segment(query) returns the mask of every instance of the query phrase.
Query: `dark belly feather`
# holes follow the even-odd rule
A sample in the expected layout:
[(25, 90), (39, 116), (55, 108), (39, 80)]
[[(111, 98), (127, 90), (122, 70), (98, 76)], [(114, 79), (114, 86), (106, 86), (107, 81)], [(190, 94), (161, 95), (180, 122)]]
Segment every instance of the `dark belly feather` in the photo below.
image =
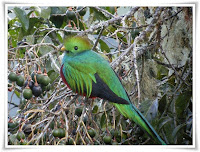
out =
[(92, 82), (92, 89), (91, 96), (96, 97), (97, 97), (108, 100), (108, 101), (120, 104), (129, 104), (129, 102), (122, 98), (116, 95), (108, 86), (99, 76), (96, 72), (95, 76), (96, 80), (96, 84), (95, 82)]

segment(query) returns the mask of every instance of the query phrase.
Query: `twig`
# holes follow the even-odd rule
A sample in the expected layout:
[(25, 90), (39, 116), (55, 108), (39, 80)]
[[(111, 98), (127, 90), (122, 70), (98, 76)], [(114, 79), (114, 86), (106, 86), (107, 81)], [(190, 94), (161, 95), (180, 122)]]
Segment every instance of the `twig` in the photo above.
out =
[(69, 33), (78, 33), (76, 34), (81, 33), (83, 33), (83, 31), (73, 30), (69, 30), (56, 28), (47, 28), (40, 30), (42, 32), (48, 30), (49, 30), (53, 31), (51, 30), (56, 31), (63, 31)]
[(41, 45), (43, 43), (46, 38), (50, 33), (55, 31), (55, 29), (53, 29), (47, 33), (43, 38), (40, 43)]
[(82, 112), (82, 113), (79, 119), (78, 126), (76, 130), (78, 132), (80, 128), (80, 125), (82, 121), (84, 113), (85, 113), (85, 108), (86, 110), (85, 105)]
[(171, 100), (168, 102), (164, 111), (162, 114), (161, 118), (166, 114), (171, 104), (175, 99), (174, 96), (176, 96), (177, 91), (179, 90), (182, 85), (182, 83), (186, 80), (187, 76), (189, 76), (190, 72), (189, 70), (186, 74), (186, 75), (183, 79), (184, 81), (180, 81), (179, 85), (178, 83), (177, 86), (173, 94), (172, 95)]
[[(54, 52), (52, 52), (53, 54), (55, 52), (58, 50), (58, 47), (56, 47), (54, 44), (51, 43), (39, 43), (39, 44), (34, 44), (34, 45), (23, 45), (23, 46), (18, 46), (14, 48), (11, 48), (8, 51), (13, 51), (19, 49), (20, 48), (34, 47), (35, 48), (35, 47), (39, 47), (39, 46), (50, 46), (50, 47), (53, 47), (55, 49)], [(55, 51), (56, 50), (56, 51)]]
[(172, 64), (171, 65), (169, 64), (164, 63), (159, 61), (159, 60), (154, 59), (154, 61), (155, 61), (159, 64), (164, 66), (168, 68), (173, 68), (170, 66), (173, 65), (173, 67), (177, 70), (178, 70), (184, 66), (180, 66), (180, 68), (178, 65)]
[(73, 101), (77, 99), (78, 95), (75, 95), (72, 99), (64, 103), (63, 104), (63, 108), (65, 108), (70, 105)]
[(128, 13), (123, 16), (116, 17), (111, 19), (104, 22), (102, 22), (96, 25), (90, 27), (90, 28), (83, 32), (83, 34), (86, 33), (92, 33), (99, 28), (103, 26), (104, 27), (106, 28), (107, 27), (111, 24), (115, 23), (116, 22), (120, 22), (124, 16), (128, 16), (125, 18), (128, 18), (132, 16), (133, 16), (133, 15), (139, 8), (140, 7), (135, 7), (131, 9)]
[(54, 101), (57, 100), (64, 98), (62, 97), (72, 96), (73, 94), (72, 95), (72, 90), (69, 91), (64, 93), (59, 96), (55, 97), (54, 100)]
[(132, 49), (133, 48), (133, 44), (128, 48), (118, 57), (109, 65), (111, 65), (114, 70), (124, 58), (125, 56), (129, 56), (128, 55)]
[(146, 33), (150, 33), (153, 32), (155, 25), (155, 24), (159, 19), (159, 17), (161, 13), (162, 8), (158, 7), (156, 10), (155, 15), (154, 13), (153, 19), (150, 24), (144, 31), (139, 34), (140, 35), (136, 37), (133, 44), (128, 48), (127, 48), (125, 52), (124, 52), (117, 58), (111, 63), (111, 65), (113, 68), (114, 69), (116, 68), (119, 63), (121, 63), (124, 58), (124, 57), (129, 55), (131, 50), (134, 48), (132, 47), (136, 47), (136, 44), (140, 41), (144, 40), (146, 36)]
[(56, 63), (54, 59), (52, 54), (50, 53), (48, 53), (49, 58), (55, 67), (54, 70), (57, 72), (61, 71), (60, 70), (60, 69)]
[(178, 73), (174, 67), (170, 62), (163, 49), (162, 50), (162, 46), (160, 46), (161, 52), (164, 56), (171, 67), (174, 71), (176, 76), (178, 76), (178, 78), (182, 81), (184, 82), (182, 83), (185, 83), (188, 87), (189, 85), (188, 83), (187, 85), (187, 81), (186, 83), (183, 79)]
[(116, 120), (115, 115), (115, 109), (113, 107), (112, 111), (113, 117), (113, 128), (115, 129), (116, 126), (115, 121)]
[(79, 130), (77, 136), (78, 138), (78, 134), (79, 134), (82, 141), (85, 146), (86, 144)]
[(65, 126), (66, 130), (66, 132), (65, 133), (67, 139), (69, 135), (68, 136), (68, 132), (69, 128), (68, 121), (67, 117), (64, 111), (62, 110), (64, 109), (61, 110), (63, 115), (64, 115), (65, 122), (66, 128)]
[(104, 28), (103, 26), (102, 28), (95, 43), (92, 48), (93, 51), (96, 47), (101, 36), (103, 32)]
[(105, 107), (106, 105), (106, 101), (103, 106), (106, 119), (106, 128), (108, 128), (108, 118)]
[(45, 131), (46, 131), (49, 126), (51, 122), (54, 118), (56, 116), (52, 116), (49, 121), (40, 134), (37, 138), (36, 142), (34, 143), (37, 144), (38, 143), (40, 139), (43, 135)]
[(132, 28), (132, 30), (137, 29), (138, 29), (149, 26), (149, 24), (145, 24), (147, 25), (143, 25), (135, 27), (125, 27), (117, 25), (113, 25), (119, 28), (126, 29), (127, 29), (131, 30)]
[(146, 145), (150, 140), (152, 138), (149, 138), (143, 142), (142, 145)]
[(88, 132), (86, 127), (83, 121), (81, 121), (82, 124), (85, 130), (86, 134), (91, 142), (93, 145), (94, 143)]
[(140, 102), (140, 96), (141, 98), (140, 91), (140, 82), (138, 69), (137, 65), (137, 61), (136, 57), (137, 59), (135, 47), (133, 47), (133, 52), (132, 53), (133, 57), (133, 61), (134, 65), (136, 78), (138, 91), (138, 101), (137, 105), (139, 106)]
[(44, 119), (43, 120), (36, 123), (37, 124), (32, 125), (33, 128), (46, 121), (51, 120), (48, 118)]
[(163, 21), (169, 20), (170, 19), (174, 17), (175, 16), (176, 16), (181, 12), (182, 12), (183, 9), (180, 10), (176, 13), (167, 18), (163, 19)]

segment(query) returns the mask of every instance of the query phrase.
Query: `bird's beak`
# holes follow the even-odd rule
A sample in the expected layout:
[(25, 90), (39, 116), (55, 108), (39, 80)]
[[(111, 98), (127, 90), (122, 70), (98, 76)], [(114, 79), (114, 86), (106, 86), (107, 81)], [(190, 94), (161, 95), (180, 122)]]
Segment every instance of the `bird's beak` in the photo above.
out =
[(65, 47), (63, 45), (62, 48), (59, 50), (63, 52), (64, 50), (65, 52)]

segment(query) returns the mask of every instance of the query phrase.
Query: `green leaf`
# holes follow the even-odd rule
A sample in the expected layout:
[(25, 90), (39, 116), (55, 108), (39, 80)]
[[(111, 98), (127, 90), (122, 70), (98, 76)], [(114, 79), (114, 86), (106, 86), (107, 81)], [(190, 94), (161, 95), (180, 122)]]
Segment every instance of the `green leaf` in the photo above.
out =
[(52, 70), (47, 73), (51, 81), (49, 82), (52, 83), (59, 75), (59, 74), (53, 70)]
[(41, 8), (37, 6), (33, 6), (29, 8), (34, 11), (37, 16), (40, 16), (41, 12)]
[(169, 70), (164, 66), (158, 64), (157, 67), (157, 79), (161, 80), (163, 77), (168, 76), (168, 74)]
[(104, 41), (100, 39), (99, 41), (101, 50), (102, 52), (105, 51), (108, 53), (110, 52), (110, 48), (108, 46)]
[(19, 58), (24, 58), (26, 50), (26, 48), (20, 48), (17, 52), (17, 53), (16, 57)]
[(173, 86), (177, 85), (176, 84), (175, 81), (175, 79), (176, 81), (175, 76), (171, 76), (171, 77), (168, 81), (169, 84)]
[(40, 17), (44, 17), (42, 18), (47, 19), (50, 17), (51, 12), (51, 8), (49, 7), (41, 9), (41, 12)]
[(65, 12), (69, 9), (66, 7), (59, 7), (61, 13), (64, 13), (62, 14), (67, 13)]
[[(53, 50), (53, 48), (49, 46), (41, 46), (39, 49), (39, 55), (42, 56)], [(43, 38), (38, 39), (37, 43), (42, 43), (40, 42), (45, 43), (52, 43), (53, 45), (53, 43), (50, 37), (48, 36), (46, 36), (45, 39)]]
[(31, 35), (35, 32), (36, 28), (40, 27), (41, 23), (43, 22), (43, 18), (39, 17), (33, 17), (29, 19), (29, 26), (28, 30), (24, 30), (24, 28), (22, 27), (20, 27), (20, 30), (18, 34), (18, 41), (20, 41), (25, 37), (23, 36)]
[(65, 6), (64, 10), (63, 7), (51, 7), (51, 14), (61, 14), (65, 13), (67, 8)]
[[(117, 31), (117, 28), (111, 25), (106, 28), (110, 31), (108, 32), (114, 33), (115, 31), (116, 29)], [(122, 37), (122, 33), (121, 35), (119, 35), (117, 36)], [(119, 33), (118, 31), (117, 35), (118, 33)]]
[(166, 94), (159, 100), (159, 104), (158, 109), (161, 115), (163, 112), (164, 112), (166, 104), (167, 104), (166, 95)]
[(18, 39), (16, 40), (21, 41), (22, 41), (23, 37), (27, 35), (27, 32), (21, 27), (19, 32), (18, 35)]
[(98, 106), (96, 104), (93, 108), (92, 113), (97, 113), (98, 110)]
[(26, 35), (26, 42), (28, 42), (30, 44), (34, 44), (34, 37), (32, 35), (28, 35), (27, 37)]
[(42, 17), (32, 17), (31, 19), (30, 17), (29, 23), (30, 25), (29, 30), (34, 29), (36, 27), (37, 28), (41, 25), (44, 20)]
[(106, 125), (106, 117), (104, 112), (101, 117), (100, 122), (101, 128), (104, 128)]
[(22, 25), (22, 27), (26, 32), (28, 30), (29, 26), (29, 19), (27, 15), (24, 10), (21, 9), (17, 7), (16, 7), (13, 9), (15, 13)]
[(14, 29), (10, 29), (8, 30), (12, 44), (11, 45), (12, 47), (16, 47), (17, 45), (17, 40), (20, 29), (21, 28), (16, 28)]
[(186, 91), (179, 95), (175, 102), (175, 106), (176, 114), (179, 119), (184, 119), (185, 113), (185, 111), (189, 103), (190, 99), (192, 96), (192, 92), (190, 91)]
[(62, 38), (60, 33), (56, 33), (56, 35), (58, 39), (62, 44), (63, 42), (63, 38)]
[(20, 93), (19, 92), (15, 90), (16, 91), (14, 91), (17, 97), (20, 98)]
[(11, 144), (16, 145), (18, 140), (17, 139), (15, 134), (10, 134), (9, 139), (11, 143)]
[(48, 46), (41, 46), (39, 52), (39, 56), (42, 56), (46, 54), (51, 51), (52, 51), (52, 47)]
[(173, 116), (169, 117), (168, 115), (167, 117), (165, 117), (160, 121), (158, 121), (162, 123), (159, 123), (159, 129), (160, 127), (159, 132), (162, 128), (165, 137), (166, 137), (169, 143), (174, 143), (174, 138), (172, 137), (172, 133), (175, 127), (174, 126), (173, 119), (174, 121)]
[(21, 28), (18, 38), (18, 40), (21, 40), (25, 37), (23, 36), (31, 35), (35, 32), (36, 28), (38, 28), (41, 24), (43, 20), (42, 18), (38, 17), (32, 17), (34, 18), (30, 18), (29, 21), (29, 27), (27, 31), (26, 31), (22, 28)]
[(157, 116), (158, 108), (158, 101), (157, 99), (153, 101), (147, 100), (143, 101), (140, 106), (140, 109), (139, 109), (143, 115), (147, 118), (148, 121), (150, 121), (156, 117)]
[(60, 28), (62, 25), (64, 20), (64, 16), (52, 16), (51, 15), (50, 20), (56, 27), (56, 28)]
[[(47, 71), (51, 71), (52, 70), (51, 63), (52, 63), (51, 60), (46, 60), (45, 66)], [(54, 69), (53, 71), (55, 72)]]
[(115, 7), (105, 7), (106, 10), (112, 14), (116, 13), (115, 12)]
[(96, 20), (107, 20), (108, 19), (103, 13), (99, 11), (95, 8), (94, 7), (90, 7), (90, 14), (93, 14), (94, 18), (93, 17), (94, 22)]
[(161, 127), (165, 127), (163, 126), (173, 120), (173, 119), (169, 117), (166, 117), (162, 118), (159, 122), (159, 130), (163, 128)]
[(184, 127), (185, 127), (186, 124), (181, 124), (179, 125), (174, 129), (172, 133), (172, 137), (175, 138), (178, 132)]
[(148, 109), (146, 116), (147, 120), (151, 121), (156, 118), (158, 111), (158, 99), (157, 98), (152, 102), (151, 103), (151, 104)]

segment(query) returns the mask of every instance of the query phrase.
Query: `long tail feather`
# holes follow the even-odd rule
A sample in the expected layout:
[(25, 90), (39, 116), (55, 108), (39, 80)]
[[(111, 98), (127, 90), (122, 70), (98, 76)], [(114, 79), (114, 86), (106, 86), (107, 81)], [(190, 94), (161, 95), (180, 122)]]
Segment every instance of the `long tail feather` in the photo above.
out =
[(130, 119), (143, 128), (143, 130), (145, 130), (153, 139), (159, 143), (159, 144), (166, 145), (166, 144), (160, 137), (151, 125), (145, 118), (141, 113), (135, 106), (131, 104), (127, 105), (123, 104), (115, 104), (114, 102), (114, 104), (119, 111), (126, 117)]

